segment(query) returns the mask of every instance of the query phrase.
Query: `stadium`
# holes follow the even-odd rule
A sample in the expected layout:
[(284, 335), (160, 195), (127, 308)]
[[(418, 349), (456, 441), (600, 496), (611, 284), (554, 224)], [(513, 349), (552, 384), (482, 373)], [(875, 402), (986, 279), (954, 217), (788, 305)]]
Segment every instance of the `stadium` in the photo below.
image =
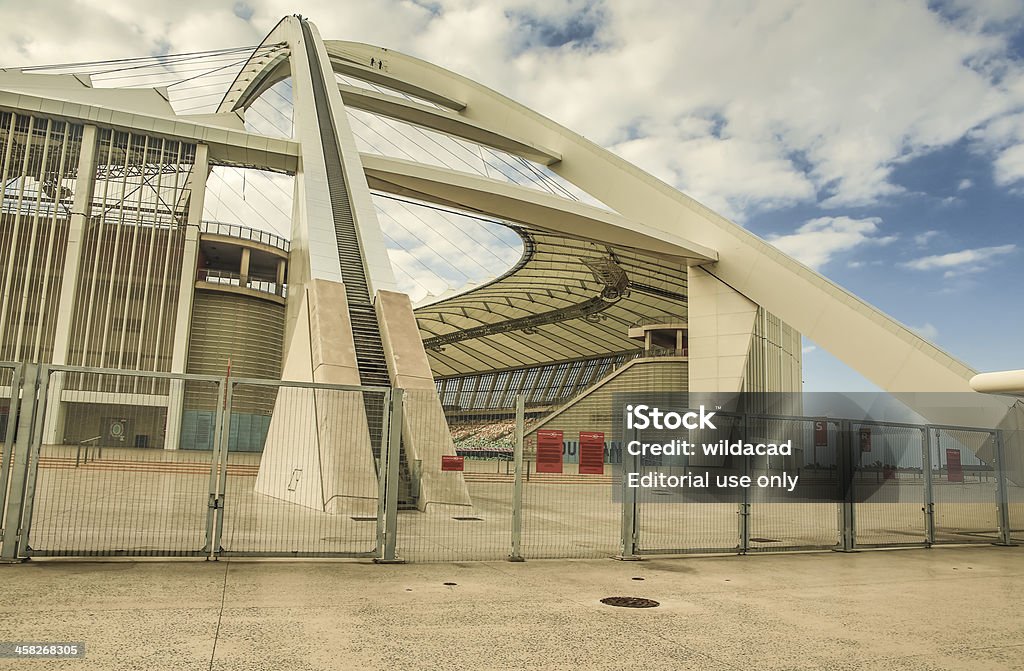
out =
[[(583, 479), (583, 433), (602, 434), (603, 463), (623, 458), (613, 436), (617, 393), (800, 393), (802, 336), (811, 339), (888, 393), (909, 395), (924, 391), (974, 395), (971, 369), (900, 323), (703, 205), (584, 138), (476, 82), (413, 57), (365, 44), (322, 39), (314, 24), (298, 15), (283, 18), (259, 46), (101, 63), (73, 63), (0, 70), (0, 209), (0, 398), (8, 514), (27, 519), (111, 484), (44, 479), (87, 473), (156, 472), (115, 508), (151, 486), (188, 499), (175, 523), (161, 522), (132, 540), (100, 541), (39, 523), (36, 543), (5, 533), (5, 554), (211, 554), (234, 541), (237, 553), (371, 555), (403, 533), (401, 519), (386, 515), (384, 499), (421, 514), (461, 507), (470, 521), (506, 508), (481, 483), (513, 497), (511, 467), (517, 441), (539, 472), (540, 433), (557, 431), (569, 468), (556, 485)], [(1020, 449), (997, 461), (1002, 445), (992, 431), (958, 439), (986, 494), (1009, 500), (1008, 481), (988, 478), (996, 461), (1020, 472)], [(880, 537), (864, 544), (934, 543), (937, 531), (913, 500), (877, 524)], [(790, 547), (831, 547), (842, 534), (830, 509), (808, 513), (760, 536), (783, 536), (806, 522), (814, 531), (793, 533)], [(611, 541), (535, 550), (540, 554), (606, 553), (621, 541), (618, 509), (596, 494), (573, 505), (592, 508)], [(469, 534), (444, 526), (445, 556), (474, 556), (473, 542), (503, 556), (510, 528)], [(733, 549), (732, 531), (682, 541), (668, 520), (651, 533), (667, 549)], [(904, 467), (930, 473), (928, 441), (893, 425), (891, 445), (917, 453)], [(1009, 540), (1009, 505), (998, 517), (961, 525)], [(989, 408), (996, 425), (1019, 431), (1020, 408), (1010, 400)], [(267, 529), (301, 529), (316, 524), (308, 546), (287, 535), (270, 543)], [(246, 501), (248, 527), (232, 526), (224, 499)], [(24, 474), (7, 486), (11, 456), (24, 439)], [(733, 528), (734, 505), (722, 504), (705, 523)], [(309, 521), (309, 511), (346, 518), (344, 532), (324, 530), (337, 521)], [(435, 248), (438, 264), (426, 264), (407, 247)], [(199, 540), (167, 537), (174, 525), (198, 531)], [(423, 555), (444, 544), (424, 531)], [(378, 528), (349, 533), (361, 519), (378, 520)]]

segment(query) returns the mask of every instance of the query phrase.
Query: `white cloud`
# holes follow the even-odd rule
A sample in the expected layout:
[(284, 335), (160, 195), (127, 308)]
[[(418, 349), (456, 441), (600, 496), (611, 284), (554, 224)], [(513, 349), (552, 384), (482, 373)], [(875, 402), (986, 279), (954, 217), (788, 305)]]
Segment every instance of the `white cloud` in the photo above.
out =
[(788, 235), (770, 236), (767, 240), (782, 251), (811, 267), (817, 269), (828, 263), (835, 256), (868, 245), (886, 245), (896, 240), (895, 236), (877, 236), (881, 220), (877, 218), (857, 219), (842, 217), (820, 217), (807, 222)]
[(1018, 249), (1014, 243), (1006, 245), (969, 249), (938, 255), (931, 255), (912, 260), (903, 264), (907, 268), (924, 271), (935, 270), (945, 270), (944, 277), (953, 277), (957, 275), (978, 273), (987, 269), (993, 259), (1013, 253)]
[(938, 337), (938, 329), (932, 324), (929, 322), (919, 327), (908, 325), (908, 328), (916, 333), (923, 338), (930, 341), (935, 341)]
[(963, 191), (971, 188), (974, 184), (972, 180), (967, 178), (963, 178), (958, 184), (957, 189), (959, 191)]
[(1024, 144), (1016, 144), (1001, 151), (994, 162), (994, 181), (1001, 186), (1007, 186), (1024, 179)]
[[(996, 0), (980, 3), (955, 0), (937, 8), (922, 2), (827, 3), (803, 0), (733, 4), (714, 1), (626, 0), (549, 2), (522, 0), (346, 3), (342, 12), (333, 0), (306, 0), (302, 8), (327, 39), (351, 39), (374, 43), (425, 58), (485, 83), (626, 156), (713, 207), (740, 219), (754, 211), (822, 200), (827, 207), (868, 204), (902, 191), (891, 179), (894, 164), (956, 142), (972, 129), (985, 152), (998, 153), (997, 180), (1007, 185), (1024, 175), (1021, 155), (1008, 149), (1024, 142), (1024, 130), (998, 128), (1024, 105), (1024, 67), (1007, 56), (1009, 33), (1002, 27), (1019, 15), (1019, 3)], [(284, 0), (183, 0), (173, 3), (86, 0), (76, 3), (41, 0), (7, 8), (0, 30), (0, 62), (3, 66), (191, 51), (258, 42), (295, 5)]]
[(940, 232), (936, 230), (928, 230), (914, 236), (914, 243), (919, 246), (927, 246), (931, 240), (940, 234)]

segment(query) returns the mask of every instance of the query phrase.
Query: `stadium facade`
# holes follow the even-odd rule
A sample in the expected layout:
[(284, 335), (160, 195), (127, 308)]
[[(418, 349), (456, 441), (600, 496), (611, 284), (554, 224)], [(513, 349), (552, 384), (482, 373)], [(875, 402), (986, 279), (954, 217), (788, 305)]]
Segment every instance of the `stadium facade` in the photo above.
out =
[[(366, 44), (324, 40), (309, 20), (286, 16), (236, 70), (215, 111), (177, 113), (165, 88), (101, 88), (81, 69), (58, 74), (16, 69), (0, 71), (0, 151), (3, 189), (0, 225), (0, 360), (124, 370), (225, 375), (260, 378), (438, 391), (407, 406), (404, 450), (409, 458), (433, 465), (455, 449), (442, 419), (510, 407), (519, 393), (536, 412), (567, 414), (611, 390), (794, 391), (801, 389), (801, 335), (805, 335), (888, 392), (967, 391), (974, 371), (902, 325), (760, 239), (608, 151), (486, 87), (417, 58)], [(524, 249), (519, 261), (490, 282), (416, 305), (399, 289), (372, 198), (381, 194), (498, 221), (517, 233)], [(70, 443), (115, 431), (138, 448), (209, 449), (210, 400), (180, 380), (152, 380), (125, 388), (95, 376), (67, 374), (49, 394), (46, 443)], [(587, 201), (487, 176), (361, 150), (349, 119), (352, 111), (450, 136), (514, 158), (585, 193)], [(231, 448), (264, 452), (264, 467), (286, 469), (278, 446), (288, 442), (286, 421), (316, 425), (319, 451), (357, 450), (374, 428), (369, 420), (340, 429), (316, 411), (316, 397), (275, 413), (275, 394), (254, 391), (236, 402), (240, 427)], [(219, 166), (289, 175), (292, 195), (289, 239), (245, 224), (204, 219), (209, 174)], [(292, 132), (285, 138), (254, 131), (246, 112), (275, 85), (288, 81)], [(431, 502), (466, 503), (465, 490), (427, 477), (423, 497)], [(86, 404), (94, 424), (64, 422), (69, 410)], [(129, 402), (138, 408), (129, 425), (106, 408), (111, 407)]]

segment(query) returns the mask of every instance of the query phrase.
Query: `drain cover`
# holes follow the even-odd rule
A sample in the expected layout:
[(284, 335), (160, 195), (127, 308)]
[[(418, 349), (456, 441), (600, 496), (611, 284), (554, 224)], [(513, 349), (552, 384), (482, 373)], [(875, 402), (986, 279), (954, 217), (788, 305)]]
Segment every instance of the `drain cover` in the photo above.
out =
[(767, 543), (777, 543), (782, 541), (776, 539), (764, 538), (758, 537), (756, 538), (752, 538), (748, 539), (752, 542)]
[(637, 597), (614, 596), (601, 599), (601, 602), (607, 605), (618, 607), (635, 608), (651, 608), (659, 606), (659, 602), (649, 599)]
[(374, 521), (378, 520), (376, 516), (351, 516), (352, 521), (363, 522)]
[(453, 519), (459, 521), (483, 521), (483, 518), (472, 516), (453, 516), (452, 520)]

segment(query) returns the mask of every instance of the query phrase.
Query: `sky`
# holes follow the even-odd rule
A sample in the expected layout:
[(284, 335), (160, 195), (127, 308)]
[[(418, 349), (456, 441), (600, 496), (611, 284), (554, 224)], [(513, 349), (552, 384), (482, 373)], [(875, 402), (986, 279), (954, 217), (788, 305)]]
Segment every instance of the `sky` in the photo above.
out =
[[(401, 0), (280, 2), (276, 0), (179, 0), (173, 3), (118, 0), (0, 2), (0, 65), (13, 66), (176, 53), (258, 43), (283, 14), (301, 13), (317, 24), (323, 37), (373, 43), (426, 59), (485, 84), (606, 147), (771, 242), (979, 370), (1024, 368), (1024, 14), (1024, 1), (980, 0), (839, 2), (826, 0), (703, 1)], [(874, 387), (810, 342), (804, 343), (805, 381), (807, 390), (873, 391)]]

